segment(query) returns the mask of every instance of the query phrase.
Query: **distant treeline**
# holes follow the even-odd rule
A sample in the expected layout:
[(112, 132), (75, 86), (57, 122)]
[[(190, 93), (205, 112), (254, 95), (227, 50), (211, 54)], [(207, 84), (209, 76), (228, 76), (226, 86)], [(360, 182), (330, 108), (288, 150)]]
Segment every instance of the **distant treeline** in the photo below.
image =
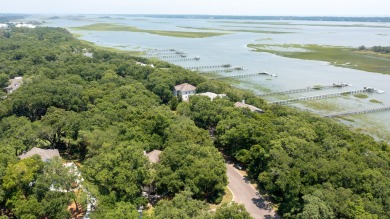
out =
[(9, 22), (10, 20), (21, 19), (25, 17), (24, 15), (14, 14), (0, 14), (0, 23)]
[(147, 15), (148, 17), (163, 18), (172, 18), (203, 19), (223, 19), (246, 20), (293, 20), (314, 21), (330, 21), (353, 22), (390, 22), (390, 17), (338, 17), (316, 16), (241, 16), (219, 15)]
[(366, 47), (363, 45), (359, 47), (359, 50), (365, 50), (372, 51), (374, 52), (387, 54), (390, 53), (390, 47), (375, 46), (371, 47)]

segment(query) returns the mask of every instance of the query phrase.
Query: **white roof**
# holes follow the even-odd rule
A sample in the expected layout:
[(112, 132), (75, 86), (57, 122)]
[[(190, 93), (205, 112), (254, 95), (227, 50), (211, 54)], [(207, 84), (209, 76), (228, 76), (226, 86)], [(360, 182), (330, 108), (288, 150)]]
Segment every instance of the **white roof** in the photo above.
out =
[(192, 85), (187, 83), (184, 83), (182, 84), (177, 85), (173, 88), (177, 91), (195, 91), (196, 89), (196, 87)]
[(19, 23), (14, 26), (19, 28), (20, 27), (34, 28), (37, 26), (30, 24)]
[(226, 94), (218, 94), (210, 92), (206, 92), (204, 93), (200, 93), (196, 95), (199, 95), (206, 96), (210, 98), (212, 100), (216, 98), (217, 97), (221, 97), (221, 98), (226, 96)]

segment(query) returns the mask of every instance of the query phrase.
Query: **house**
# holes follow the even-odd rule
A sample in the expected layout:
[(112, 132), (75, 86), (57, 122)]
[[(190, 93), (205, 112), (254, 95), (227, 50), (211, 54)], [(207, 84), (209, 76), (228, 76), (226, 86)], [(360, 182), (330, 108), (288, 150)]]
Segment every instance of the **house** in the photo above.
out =
[[(153, 202), (153, 199), (158, 198), (157, 193), (154, 197), (150, 194), (155, 194), (157, 192), (157, 188), (155, 183), (154, 181), (146, 185), (142, 185), (141, 187), (142, 193), (143, 196), (147, 198), (152, 202)], [(148, 153), (147, 154), (144, 150), (144, 155), (148, 158), (150, 162), (154, 164), (160, 162), (159, 155), (163, 152), (159, 150), (154, 150)]]
[(144, 152), (144, 155), (147, 156), (147, 157), (151, 163), (157, 163), (161, 160), (159, 160), (159, 155), (160, 155), (162, 151), (158, 150), (154, 150), (148, 153)]
[(183, 84), (176, 85), (174, 88), (174, 96), (181, 96), (184, 102), (189, 100), (189, 96), (194, 95), (196, 92), (196, 87), (192, 85), (187, 83), (183, 83)]
[(154, 68), (156, 67), (152, 64), (148, 64), (150, 65), (140, 62), (136, 62), (137, 65), (144, 66), (149, 66), (153, 68)]
[(19, 156), (20, 159), (23, 159), (31, 157), (35, 155), (39, 155), (44, 162), (48, 161), (48, 160), (53, 158), (54, 157), (60, 157), (59, 151), (56, 149), (43, 149), (35, 147), (34, 146), (31, 150)]
[(251, 110), (253, 112), (263, 113), (264, 112), (263, 110), (256, 107), (252, 105), (246, 104), (244, 100), (243, 102), (237, 102), (233, 105), (236, 107), (243, 108), (247, 108)]
[(206, 92), (204, 93), (200, 93), (196, 95), (206, 96), (210, 98), (212, 100), (213, 100), (217, 97), (224, 98), (222, 97), (226, 97), (226, 94), (218, 94), (210, 92)]
[(91, 52), (84, 52), (83, 55), (89, 58), (93, 58), (93, 53)]
[(10, 85), (7, 88), (6, 86), (7, 93), (11, 94), (12, 93), (17, 89), (19, 88), (22, 83), (23, 78), (21, 77), (16, 77), (13, 79), (9, 80)]
[(24, 27), (27, 28), (36, 28), (36, 26), (32, 24), (23, 23), (19, 23), (14, 26), (18, 28)]

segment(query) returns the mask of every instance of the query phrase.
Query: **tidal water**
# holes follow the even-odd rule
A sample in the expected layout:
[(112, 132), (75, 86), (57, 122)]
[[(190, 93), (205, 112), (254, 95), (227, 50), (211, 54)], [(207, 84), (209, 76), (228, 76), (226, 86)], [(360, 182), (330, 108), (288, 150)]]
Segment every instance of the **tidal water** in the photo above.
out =
[[(46, 16), (42, 15), (31, 18), (40, 21), (45, 21), (44, 25), (67, 28), (73, 33), (81, 34), (79, 38), (92, 42), (100, 46), (117, 48), (123, 50), (172, 49), (183, 51), (190, 57), (201, 56), (200, 61), (172, 62), (183, 67), (228, 64), (235, 66), (243, 66), (246, 70), (227, 73), (220, 73), (221, 76), (256, 73), (264, 70), (279, 77), (258, 76), (240, 79), (232, 84), (238, 87), (251, 90), (258, 94), (269, 92), (303, 88), (315, 85), (329, 85), (342, 82), (351, 84), (352, 86), (340, 89), (331, 89), (295, 94), (282, 98), (291, 98), (333, 93), (344, 91), (361, 89), (365, 87), (371, 87), (386, 91), (382, 94), (368, 94), (368, 98), (362, 99), (352, 96), (342, 97), (295, 104), (293, 106), (322, 115), (353, 110), (376, 108), (383, 106), (390, 106), (390, 75), (369, 72), (333, 66), (326, 62), (301, 60), (281, 57), (276, 55), (251, 51), (246, 44), (313, 44), (356, 47), (363, 45), (368, 46), (390, 46), (390, 23), (323, 21), (305, 21), (295, 20), (291, 21), (265, 20), (207, 19), (165, 18), (141, 16), (109, 15), (109, 19), (101, 15), (73, 16), (61, 16), (61, 19), (49, 20)], [(237, 32), (220, 36), (204, 38), (188, 38), (170, 37), (137, 32), (99, 31), (77, 31), (70, 28), (96, 23), (104, 23), (128, 25), (142, 29), (159, 30), (218, 32), (222, 30), (233, 30)], [(379, 139), (390, 141), (390, 111), (382, 112), (349, 117), (341, 122), (368, 133)], [(207, 28), (203, 30), (183, 28), (184, 27)], [(262, 31), (266, 33), (253, 33), (249, 30)], [(369, 102), (373, 99), (378, 100), (381, 104)], [(278, 99), (274, 97), (267, 97), (270, 101)], [(289, 32), (278, 34), (271, 32)]]

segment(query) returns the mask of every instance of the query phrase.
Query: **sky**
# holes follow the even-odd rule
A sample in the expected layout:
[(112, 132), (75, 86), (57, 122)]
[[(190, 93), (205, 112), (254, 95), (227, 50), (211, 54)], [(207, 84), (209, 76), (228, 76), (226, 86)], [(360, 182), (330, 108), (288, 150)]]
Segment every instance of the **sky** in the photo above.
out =
[(23, 13), (46, 14), (196, 14), (219, 15), (243, 15), (272, 16), (390, 16), (390, 0), (266, 0), (167, 0), (0, 0), (0, 13)]

